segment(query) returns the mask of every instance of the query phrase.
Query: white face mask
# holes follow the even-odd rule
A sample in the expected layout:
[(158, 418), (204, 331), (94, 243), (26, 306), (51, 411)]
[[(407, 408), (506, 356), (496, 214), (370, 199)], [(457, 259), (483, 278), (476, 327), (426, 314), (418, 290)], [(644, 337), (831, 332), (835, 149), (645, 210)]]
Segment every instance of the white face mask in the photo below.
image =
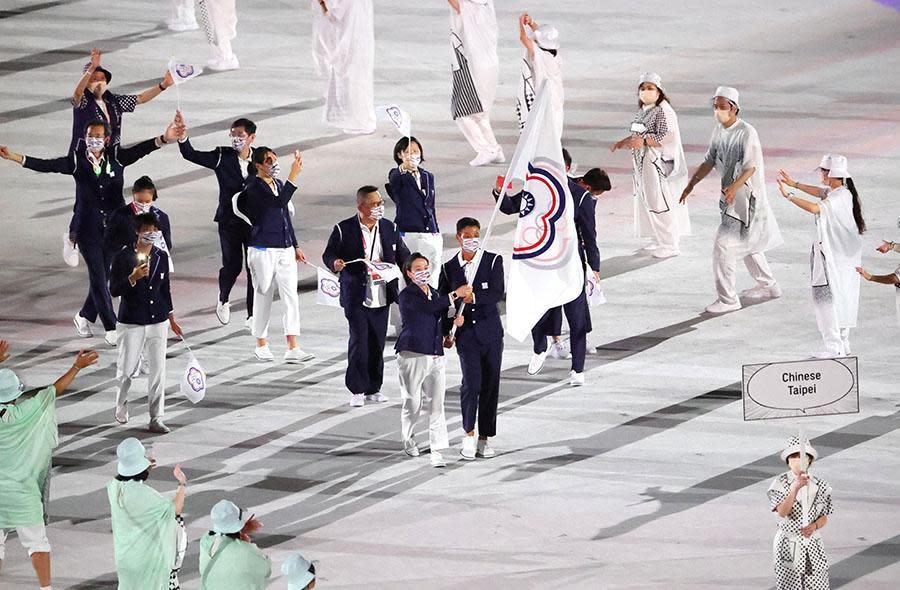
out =
[(140, 235), (140, 242), (146, 245), (150, 245), (155, 244), (158, 240), (162, 239), (162, 232), (158, 230), (154, 231), (142, 232)]
[(151, 207), (151, 203), (141, 203), (136, 200), (133, 200), (133, 207), (141, 213), (146, 213), (150, 212)]
[(642, 104), (647, 105), (655, 104), (659, 97), (659, 90), (648, 90), (641, 90), (639, 93), (639, 98)]
[(468, 253), (474, 253), (479, 249), (480, 245), (480, 239), (476, 237), (474, 238), (464, 238), (462, 241), (462, 250)]
[(409, 160), (411, 164), (412, 164), (416, 167), (418, 167), (421, 162), (421, 155), (416, 154), (412, 154), (414, 155), (409, 156)]
[(384, 217), (385, 209), (384, 205), (379, 205), (371, 208), (369, 215), (370, 219), (380, 220)]
[(105, 138), (86, 137), (85, 142), (88, 149), (93, 152), (98, 152), (103, 150), (105, 146)]
[(231, 142), (232, 146), (235, 150), (239, 152), (243, 150), (246, 145), (246, 138), (238, 136), (231, 136)]
[(428, 284), (430, 279), (431, 274), (429, 270), (425, 269), (413, 273), (413, 281), (416, 285), (421, 286)]
[(277, 178), (280, 173), (280, 165), (278, 160), (269, 166), (269, 175), (273, 178)]
[(714, 113), (715, 118), (719, 123), (724, 125), (730, 118), (730, 110), (722, 110), (716, 109)]

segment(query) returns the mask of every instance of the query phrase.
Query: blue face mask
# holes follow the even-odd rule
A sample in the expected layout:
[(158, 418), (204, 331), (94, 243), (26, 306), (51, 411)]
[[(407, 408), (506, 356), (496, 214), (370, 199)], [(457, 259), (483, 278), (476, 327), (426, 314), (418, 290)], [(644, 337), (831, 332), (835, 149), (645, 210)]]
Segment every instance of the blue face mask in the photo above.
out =
[(86, 137), (85, 142), (88, 150), (94, 152), (98, 152), (103, 150), (105, 146), (105, 138)]
[(430, 279), (431, 274), (429, 270), (425, 269), (413, 273), (413, 281), (416, 285), (421, 286), (428, 284)]
[(269, 175), (273, 178), (277, 178), (280, 173), (280, 165), (278, 160), (269, 166)]

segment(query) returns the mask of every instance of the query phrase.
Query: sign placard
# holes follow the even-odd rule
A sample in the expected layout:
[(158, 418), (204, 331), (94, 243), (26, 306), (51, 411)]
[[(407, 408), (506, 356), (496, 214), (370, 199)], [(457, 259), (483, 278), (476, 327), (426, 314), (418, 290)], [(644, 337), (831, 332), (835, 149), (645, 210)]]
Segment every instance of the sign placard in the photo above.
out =
[(859, 413), (858, 364), (856, 356), (844, 358), (808, 360), (743, 366), (743, 395), (744, 421)]

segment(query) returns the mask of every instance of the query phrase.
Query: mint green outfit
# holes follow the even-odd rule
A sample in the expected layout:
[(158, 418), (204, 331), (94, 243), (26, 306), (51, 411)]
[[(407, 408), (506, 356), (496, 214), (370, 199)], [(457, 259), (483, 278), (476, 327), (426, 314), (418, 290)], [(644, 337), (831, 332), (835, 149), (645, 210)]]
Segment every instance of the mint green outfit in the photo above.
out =
[(267, 556), (253, 544), (221, 535), (206, 533), (202, 538), (200, 544), (200, 568), (202, 584), (201, 590), (265, 590), (271, 575), (271, 563)]

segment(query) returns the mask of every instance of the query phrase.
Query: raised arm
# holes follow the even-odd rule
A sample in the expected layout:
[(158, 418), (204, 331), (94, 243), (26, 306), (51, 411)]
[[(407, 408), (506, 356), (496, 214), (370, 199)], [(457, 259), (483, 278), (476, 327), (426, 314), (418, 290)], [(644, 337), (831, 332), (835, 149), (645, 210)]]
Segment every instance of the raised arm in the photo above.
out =
[(71, 368), (54, 382), (55, 391), (57, 396), (61, 395), (69, 386), (80, 370), (97, 362), (99, 356), (97, 352), (86, 350), (81, 350), (76, 356), (75, 360)]
[(177, 123), (173, 120), (161, 135), (153, 139), (147, 140), (126, 148), (117, 147), (116, 157), (120, 164), (127, 167), (159, 148), (176, 140), (181, 130)]
[(779, 177), (778, 182), (786, 184), (786, 185), (821, 199), (825, 197), (827, 193), (824, 188), (818, 186), (803, 184), (796, 181), (782, 168), (779, 172)]
[(164, 90), (173, 85), (174, 81), (170, 72), (166, 70), (162, 81), (156, 85), (140, 93), (137, 97), (137, 104), (143, 104), (150, 101), (164, 91)]
[(786, 188), (785, 184), (782, 180), (778, 180), (778, 186), (781, 193), (787, 200), (803, 210), (813, 214), (820, 214), (821, 208), (819, 204), (808, 201), (805, 199), (797, 197)]
[(81, 103), (85, 91), (95, 70), (100, 66), (101, 57), (101, 53), (98, 49), (94, 48), (91, 53), (91, 59), (90, 63), (77, 84), (73, 92), (71, 99), (72, 104), (76, 106)]
[(530, 26), (533, 31), (536, 27), (536, 25), (526, 11), (519, 18), (518, 25), (519, 23), (519, 37), (520, 41), (527, 51), (530, 57), (534, 57), (534, 42), (528, 35), (525, 27)]
[(24, 167), (38, 172), (47, 173), (56, 173), (70, 175), (74, 174), (76, 157), (74, 152), (58, 158), (46, 159), (25, 156), (9, 150), (7, 146), (0, 146), (0, 158), (18, 163)]

